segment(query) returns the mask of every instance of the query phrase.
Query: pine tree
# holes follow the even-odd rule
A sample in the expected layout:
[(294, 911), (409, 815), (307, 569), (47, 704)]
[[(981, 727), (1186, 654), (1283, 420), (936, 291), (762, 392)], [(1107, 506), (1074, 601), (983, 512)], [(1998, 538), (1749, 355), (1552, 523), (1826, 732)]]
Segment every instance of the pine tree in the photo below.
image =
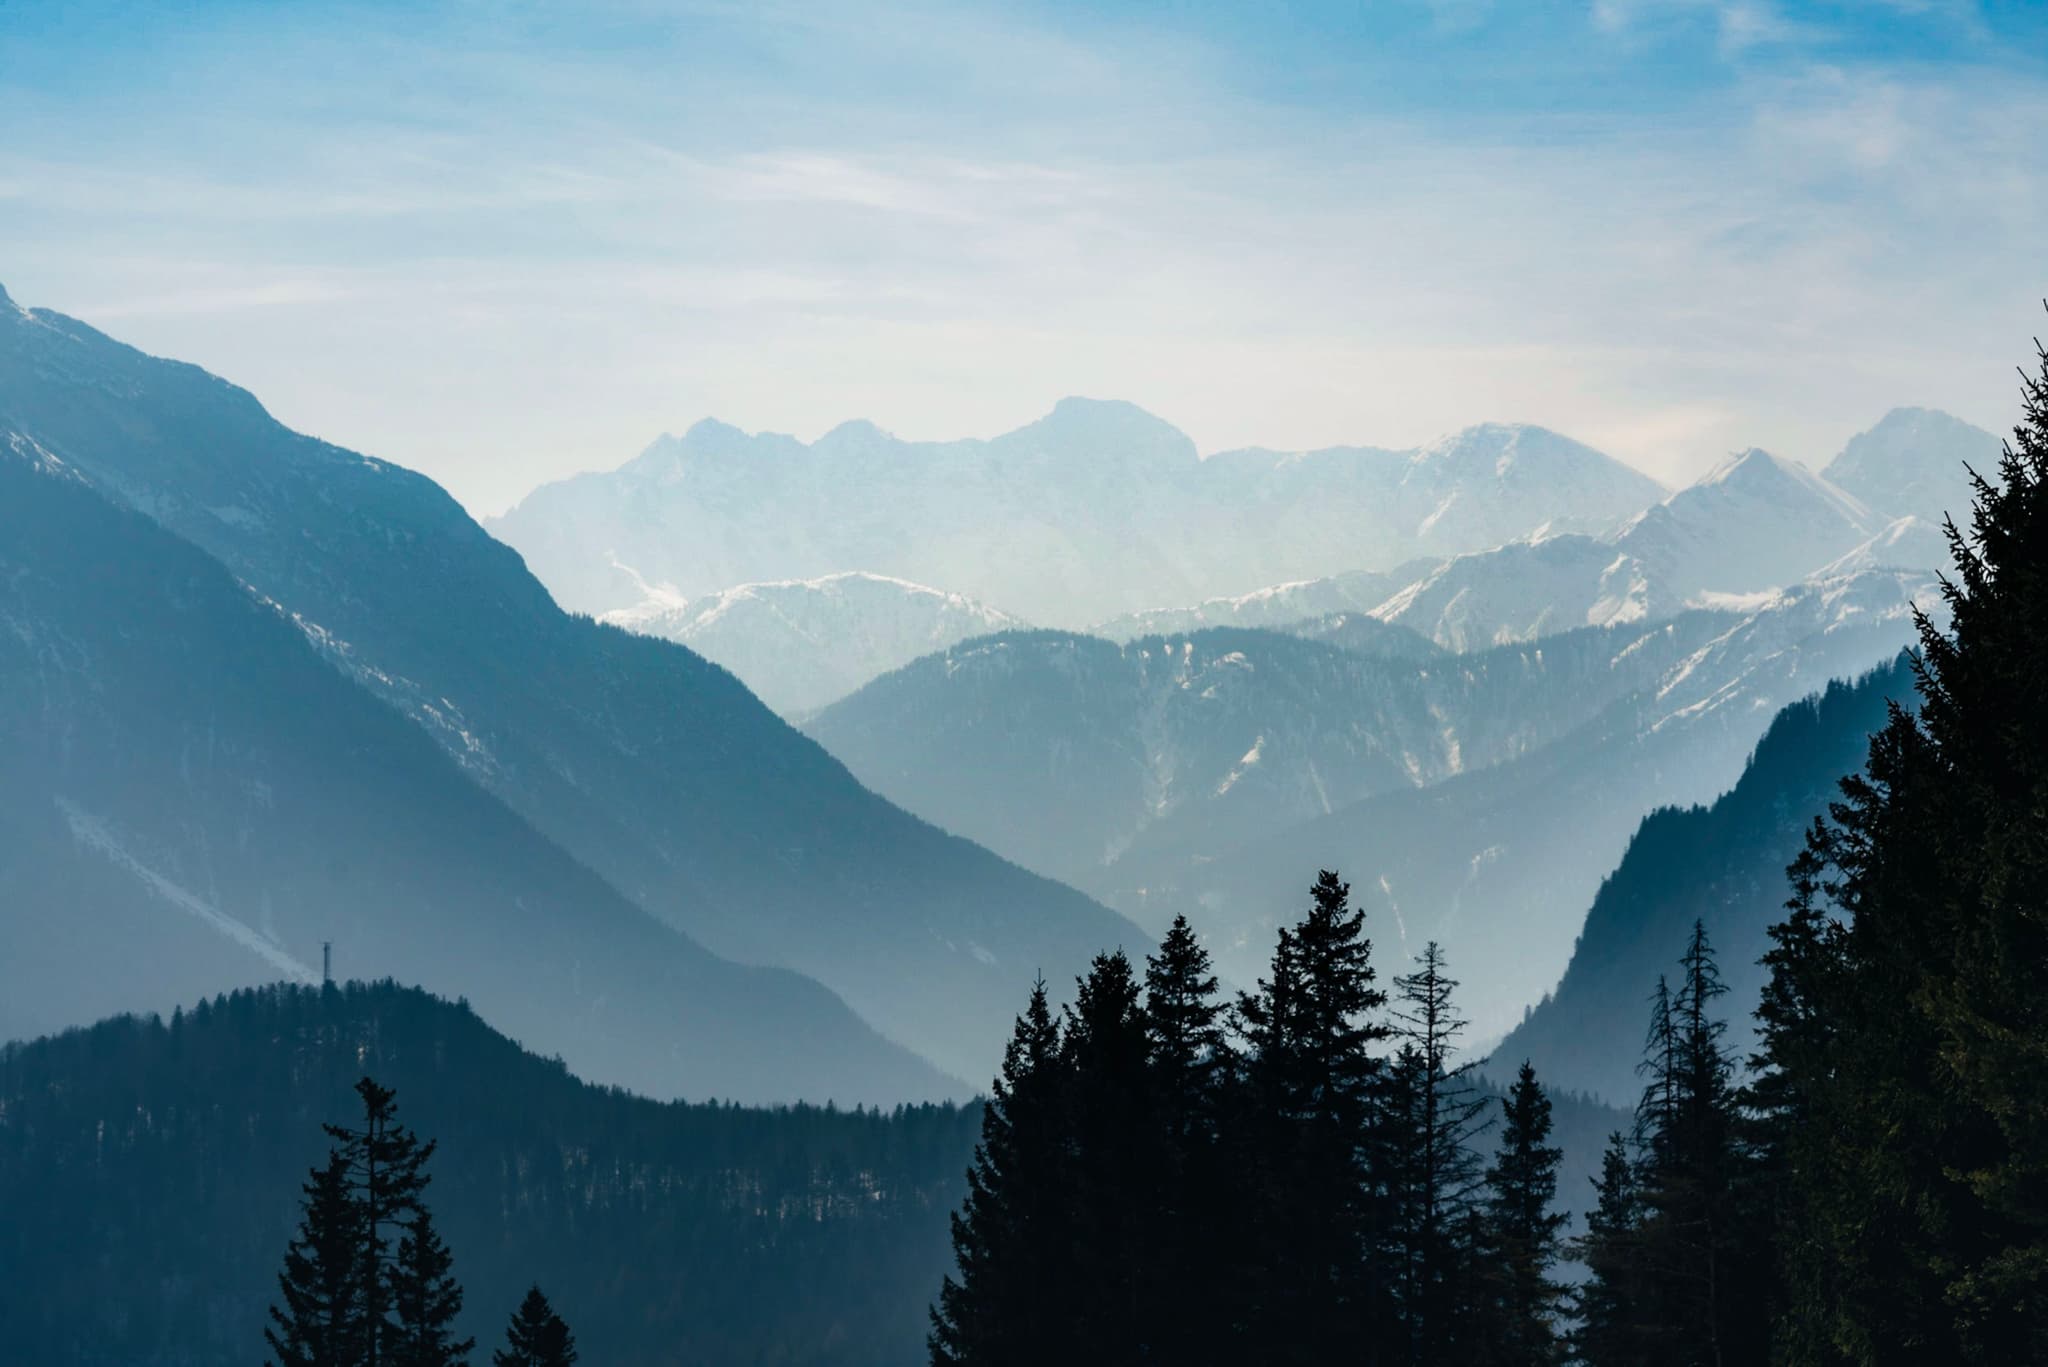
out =
[(1587, 1232), (1573, 1244), (1572, 1252), (1587, 1266), (1589, 1275), (1575, 1298), (1579, 1324), (1571, 1337), (1573, 1360), (1587, 1367), (1648, 1367), (1655, 1361), (1643, 1321), (1645, 1307), (1637, 1249), (1641, 1219), (1630, 1138), (1618, 1132), (1610, 1136), (1595, 1183), (1596, 1205), (1586, 1216)]
[(565, 1321), (555, 1312), (537, 1285), (530, 1288), (508, 1326), (506, 1347), (493, 1353), (493, 1367), (573, 1367), (578, 1358), (573, 1335)]
[(1153, 1360), (1165, 1329), (1160, 1274), (1161, 1198), (1167, 1146), (1153, 1091), (1147, 1023), (1140, 1002), (1140, 990), (1128, 958), (1120, 951), (1096, 957), (1067, 1014), (1062, 1049), (1068, 1100), (1068, 1134), (1072, 1148), (1066, 1199), (1072, 1204), (1075, 1220), (1070, 1297), (1057, 1312), (1089, 1346), (1090, 1359), (1110, 1367)]
[(475, 1339), (456, 1339), (453, 1327), (463, 1304), (463, 1291), (452, 1275), (452, 1256), (435, 1228), (430, 1210), (421, 1202), (405, 1222), (392, 1272), (391, 1297), (396, 1323), (390, 1351), (393, 1367), (463, 1367)]
[(1649, 1298), (1647, 1311), (1661, 1329), (1663, 1358), (1674, 1365), (1722, 1366), (1762, 1347), (1756, 1302), (1740, 1291), (1736, 1253), (1741, 1235), (1735, 1196), (1742, 1181), (1731, 1061), (1724, 1046), (1725, 1022), (1716, 1015), (1715, 1001), (1725, 993), (1703, 924), (1697, 922), (1680, 962), (1684, 974), (1675, 996), (1660, 982), (1646, 1060), (1651, 1080), (1639, 1115), (1644, 1126), (1644, 1152), (1637, 1179), (1644, 1216), (1638, 1236)]
[(1787, 1175), (1781, 1189), (1786, 1292), (1779, 1341), (1823, 1363), (1886, 1364), (1911, 1360), (1980, 1363), (2048, 1360), (2048, 1045), (2048, 743), (2048, 711), (2036, 703), (2048, 664), (2048, 358), (2037, 346), (2038, 372), (2023, 379), (2023, 416), (1992, 483), (1973, 471), (1974, 503), (1967, 533), (1947, 524), (1954, 574), (1943, 586), (1953, 624), (1945, 631), (1923, 615), (1915, 674), (1922, 707), (1917, 717), (1900, 706), (1872, 741), (1865, 773), (1849, 778), (1792, 876), (1818, 888), (1808, 915), (1795, 910), (1778, 937), (1764, 1055), (1770, 1107), (1803, 1122), (1776, 1124), (1771, 1167)]
[(1395, 1175), (1392, 1208), (1395, 1291), (1411, 1362), (1429, 1367), (1450, 1362), (1474, 1288), (1474, 1202), (1482, 1181), (1472, 1142), (1485, 1125), (1486, 1103), (1470, 1079), (1472, 1061), (1452, 1062), (1466, 1022), (1455, 1013), (1454, 988), (1441, 947), (1432, 941), (1418, 958), (1416, 971), (1394, 979), (1400, 1005), (1393, 1012), (1402, 1045), (1395, 1061), (1378, 1152), (1386, 1169)]
[(1525, 1059), (1507, 1097), (1502, 1099), (1501, 1136), (1496, 1158), (1485, 1174), (1487, 1249), (1494, 1266), (1490, 1269), (1491, 1313), (1484, 1317), (1494, 1340), (1488, 1360), (1516, 1367), (1544, 1367), (1560, 1360), (1559, 1320), (1564, 1288), (1550, 1277), (1560, 1255), (1560, 1234), (1569, 1216), (1553, 1210), (1562, 1151), (1548, 1144), (1552, 1126), (1552, 1105), (1536, 1078), (1533, 1066)]
[(303, 1189), (301, 1225), (287, 1252), (279, 1281), (281, 1304), (270, 1307), (271, 1326), (264, 1331), (276, 1367), (352, 1367), (361, 1360), (364, 1342), (361, 1216), (350, 1188), (346, 1159), (336, 1153), (322, 1166), (313, 1170)]
[(1069, 1299), (1074, 1225), (1071, 1197), (1072, 1164), (1068, 1128), (1067, 1082), (1059, 1030), (1042, 980), (1035, 984), (1026, 1013), (1018, 1019), (992, 1094), (984, 1107), (981, 1139), (968, 1174), (969, 1194), (950, 1222), (957, 1270), (942, 1283), (928, 1342), (932, 1364), (990, 1367), (1086, 1357), (1057, 1309)]
[(1382, 1069), (1377, 1050), (1390, 1030), (1372, 1014), (1383, 1008), (1361, 914), (1349, 905), (1349, 888), (1335, 872), (1323, 871), (1311, 890), (1311, 908), (1298, 924), (1280, 931), (1269, 977), (1236, 1003), (1235, 1026), (1246, 1053), (1243, 1104), (1249, 1113), (1237, 1149), (1256, 1188), (1255, 1218), (1238, 1253), (1252, 1283), (1248, 1336), (1271, 1363), (1323, 1362), (1333, 1344), (1356, 1344), (1369, 1358), (1383, 1351), (1390, 1325), (1384, 1276), (1373, 1254), (1385, 1221), (1384, 1193), (1374, 1188), (1368, 1161), (1374, 1138), (1375, 1096)]
[(1208, 1122), (1215, 1073), (1224, 1059), (1223, 1008), (1216, 995), (1219, 986), (1210, 957), (1183, 916), (1176, 916), (1156, 955), (1147, 957), (1145, 1019), (1156, 1091), (1170, 1132), (1184, 1145)]
[(354, 1087), (364, 1109), (362, 1128), (324, 1125), (345, 1165), (359, 1213), (363, 1367), (396, 1367), (392, 1344), (402, 1336), (402, 1327), (393, 1321), (393, 1299), (397, 1273), (393, 1242), (404, 1234), (404, 1226), (418, 1215), (427, 1180), (424, 1167), (436, 1148), (432, 1141), (423, 1141), (397, 1121), (395, 1093), (364, 1076)]

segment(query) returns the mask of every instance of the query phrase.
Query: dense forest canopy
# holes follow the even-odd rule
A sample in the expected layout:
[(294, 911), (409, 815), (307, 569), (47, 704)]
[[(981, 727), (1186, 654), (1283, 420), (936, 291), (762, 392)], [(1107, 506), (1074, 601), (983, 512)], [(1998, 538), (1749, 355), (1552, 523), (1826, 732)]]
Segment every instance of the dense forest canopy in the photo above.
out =
[(401, 1095), (405, 1122), (437, 1143), (430, 1202), (467, 1294), (461, 1333), (492, 1345), (529, 1284), (538, 1279), (574, 1326), (587, 1363), (901, 1363), (917, 1355), (925, 1304), (945, 1265), (946, 1211), (958, 1201), (979, 1110), (925, 1105), (884, 1112), (655, 1102), (586, 1084), (494, 1032), (465, 1007), (384, 983), (331, 988), (276, 987), (236, 992), (164, 1021), (129, 1017), (0, 1051), (0, 1320), (10, 1331), (10, 1361), (44, 1364), (245, 1364), (255, 1359), (306, 1173), (327, 1151), (321, 1125), (361, 1113), (353, 1088), (367, 1071)]

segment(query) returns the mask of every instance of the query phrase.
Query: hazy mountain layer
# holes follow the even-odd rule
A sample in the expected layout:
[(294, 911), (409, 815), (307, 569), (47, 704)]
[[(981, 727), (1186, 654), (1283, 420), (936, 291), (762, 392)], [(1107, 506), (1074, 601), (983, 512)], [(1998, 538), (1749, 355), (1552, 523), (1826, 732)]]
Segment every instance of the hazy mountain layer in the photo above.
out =
[(0, 1038), (12, 1038), (285, 976), (315, 982), (329, 941), (344, 969), (398, 977), (466, 996), (508, 1028), (595, 1078), (669, 1096), (866, 1101), (957, 1093), (962, 1087), (876, 1034), (821, 985), (785, 970), (743, 967), (717, 957), (632, 904), (472, 782), (416, 726), (332, 670), (284, 613), (253, 595), (212, 559), (138, 514), (115, 507), (25, 438), (0, 432), (0, 773)]
[(1197, 631), (1209, 627), (1257, 627), (1287, 629), (1306, 619), (1369, 611), (1403, 588), (1423, 578), (1442, 562), (1417, 558), (1385, 571), (1355, 571), (1323, 578), (1275, 585), (1245, 594), (1211, 599), (1188, 608), (1162, 608), (1120, 616), (1092, 627), (1089, 634), (1120, 642), (1146, 636)]
[(751, 584), (685, 602), (653, 598), (637, 607), (606, 613), (602, 621), (685, 645), (731, 671), (763, 701), (785, 716), (800, 717), (848, 694), (875, 677), (969, 637), (1025, 626), (1017, 618), (960, 595), (873, 574), (845, 573), (812, 580)]
[(816, 717), (808, 729), (865, 782), (894, 800), (1031, 867), (1086, 887), (1123, 888), (1119, 862), (1208, 855), (1375, 794), (1424, 785), (1525, 754), (1583, 724), (1618, 698), (1649, 688), (1728, 628), (1733, 620), (1700, 612), (1667, 624), (1609, 633), (1594, 629), (1470, 656), (1386, 657), (1270, 631), (1215, 629), (1117, 644), (1063, 633), (1009, 633), (968, 642), (879, 679)]
[(1968, 527), (1972, 496), (1965, 466), (1988, 478), (1995, 478), (2002, 444), (1998, 436), (1939, 411), (1921, 408), (1893, 409), (1871, 429), (1852, 438), (1822, 473), (1829, 481), (1890, 518), (1914, 515), (1938, 527), (1946, 514), (1953, 514), (1959, 526)]
[(149, 358), (57, 314), (0, 308), (0, 411), (104, 491), (196, 544), (290, 614), (336, 665), (428, 730), (476, 781), (638, 903), (732, 959), (796, 968), (828, 984), (886, 1033), (963, 1078), (985, 1079), (998, 1061), (1017, 989), (1039, 972), (1064, 983), (1104, 944), (1143, 942), (1137, 928), (1069, 890), (1031, 876), (886, 804), (752, 697), (731, 675), (681, 647), (562, 613), (519, 561), (426, 478), (283, 429), (246, 393), (194, 367)]
[(1373, 607), (1374, 616), (1412, 628), (1447, 647), (1464, 650), (1537, 636), (1578, 625), (1653, 620), (1692, 606), (1710, 606), (1814, 577), (1874, 568), (1938, 569), (1948, 564), (1946, 547), (1937, 531), (1944, 506), (1954, 506), (1964, 459), (1979, 461), (1994, 437), (1942, 414), (1900, 409), (1853, 442), (1828, 468), (1879, 499), (1866, 504), (1855, 491), (1760, 450), (1745, 451), (1606, 536), (1551, 535), (1457, 557)]
[(1574, 730), (1522, 756), (1419, 788), (1395, 789), (1288, 828), (1217, 849), (1119, 861), (1109, 882), (1094, 883), (1107, 900), (1150, 925), (1185, 909), (1210, 931), (1222, 967), (1242, 981), (1262, 963), (1300, 868), (1340, 867), (1369, 911), (1375, 944), (1405, 958), (1434, 937), (1449, 946), (1476, 1027), (1482, 1035), (1505, 1029), (1563, 973), (1573, 938), (1603, 876), (1616, 865), (1644, 812), (1662, 805), (1708, 801), (1734, 783), (1751, 748), (1780, 708), (1838, 678), (1857, 674), (1909, 643), (1912, 601), (1934, 606), (1926, 575), (1885, 571), (1801, 587), (1777, 596), (1668, 669), (1653, 685), (1619, 698)]
[(1499, 1077), (1527, 1056), (1557, 1085), (1589, 1091), (1628, 1106), (1641, 1087), (1635, 1071), (1648, 1021), (1646, 997), (1660, 975), (1671, 976), (1696, 919), (1707, 925), (1726, 985), (1727, 1042), (1738, 1058), (1748, 1056), (1754, 1038), (1753, 1013), (1767, 976), (1761, 964), (1769, 926), (1782, 919), (1789, 888), (1783, 871), (1801, 847), (1805, 829), (1837, 796), (1837, 780), (1863, 767), (1870, 734), (1883, 725), (1890, 700), (1913, 706), (1917, 699), (1909, 667), (1897, 662), (1852, 685), (1838, 684), (1779, 713), (1733, 789), (1706, 807), (1660, 809), (1643, 820), (1618, 866), (1600, 887), (1561, 982), (1502, 1043), (1497, 1055)]
[(1413, 451), (1343, 448), (1304, 453), (1241, 450), (1201, 459), (1185, 435), (1129, 404), (1066, 399), (1041, 421), (989, 441), (904, 442), (866, 423), (849, 423), (811, 444), (704, 421), (680, 437), (664, 437), (623, 468), (544, 486), (489, 526), (518, 550), (567, 607), (596, 611), (634, 605), (649, 584), (689, 599), (751, 582), (869, 570), (970, 595), (1041, 623), (1074, 628), (1123, 614), (1246, 592), (1263, 585), (1394, 566), (1407, 559), (1486, 548), (1549, 524), (1598, 530), (1617, 524), (1662, 496), (1656, 482), (1582, 445), (1535, 427), (1478, 426)]

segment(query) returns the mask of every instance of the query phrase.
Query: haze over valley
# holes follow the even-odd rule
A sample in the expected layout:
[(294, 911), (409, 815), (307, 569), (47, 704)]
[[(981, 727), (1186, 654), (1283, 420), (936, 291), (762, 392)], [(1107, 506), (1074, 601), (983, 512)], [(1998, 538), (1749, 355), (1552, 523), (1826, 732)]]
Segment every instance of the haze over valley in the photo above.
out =
[(1967, 0), (1851, 5), (1812, 0), (1292, 0), (1286, 4), (351, 0), (341, 5), (0, 3), (0, 1367), (1322, 1367), (1861, 1367), (2048, 1362), (2048, 354), (2038, 342), (2048, 161), (2048, 9)]

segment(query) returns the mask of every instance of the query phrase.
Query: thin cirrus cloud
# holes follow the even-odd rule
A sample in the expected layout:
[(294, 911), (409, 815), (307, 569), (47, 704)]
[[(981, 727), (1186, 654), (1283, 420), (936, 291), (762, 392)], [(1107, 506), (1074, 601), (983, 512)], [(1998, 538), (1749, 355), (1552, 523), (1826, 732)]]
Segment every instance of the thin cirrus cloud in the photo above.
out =
[(1475, 3), (1293, 8), (1253, 33), (1233, 6), (607, 6), (575, 25), (540, 7), (364, 5), (337, 21), (295, 17), (292, 8), (196, 10), (172, 32), (141, 11), (121, 36), (91, 26), (30, 32), (0, 8), (0, 120), (23, 132), (0, 147), (0, 277), (17, 299), (70, 311), (248, 384), (287, 422), (428, 471), (480, 512), (502, 507), (540, 480), (623, 461), (654, 435), (704, 416), (811, 436), (858, 415), (914, 437), (988, 433), (1029, 420), (1067, 392), (1131, 398), (1188, 430), (1202, 448), (1409, 443), (1472, 420), (1525, 419), (1564, 429), (1674, 482), (1751, 443), (1816, 462), (1892, 403), (1928, 403), (1996, 424), (2042, 278), (2048, 76), (1972, 8), (1605, 0), (1572, 10)]

